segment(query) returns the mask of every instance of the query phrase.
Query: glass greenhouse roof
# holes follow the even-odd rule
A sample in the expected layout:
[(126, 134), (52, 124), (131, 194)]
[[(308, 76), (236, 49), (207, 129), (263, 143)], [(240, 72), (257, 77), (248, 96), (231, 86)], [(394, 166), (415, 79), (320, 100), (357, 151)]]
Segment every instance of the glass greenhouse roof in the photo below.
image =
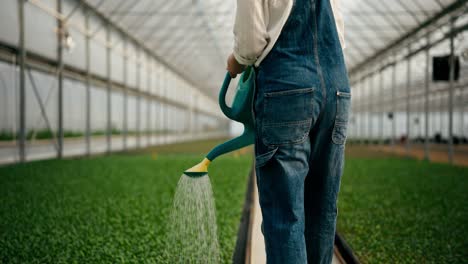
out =
[[(180, 0), (176, 1), (156, 0), (87, 0), (86, 2), (143, 43), (157, 55), (180, 72), (187, 78), (209, 94), (216, 95), (225, 72), (226, 59), (233, 47), (233, 36), (232, 31), (236, 6), (236, 0)], [(341, 0), (341, 8), (345, 23), (346, 61), (350, 70), (384, 49), (403, 36), (409, 33), (438, 13), (458, 0), (414, 0), (410, 1), (398, 0), (385, 1), (365, 0)]]
[(450, 0), (414, 0), (410, 1), (400, 0), (383, 1), (363, 0), (341, 0), (342, 7), (341, 7), (345, 23), (345, 37), (346, 45), (345, 54), (348, 66), (351, 70), (355, 67), (374, 55), (379, 53), (400, 38), (408, 34), (445, 9), (452, 4), (460, 1)]

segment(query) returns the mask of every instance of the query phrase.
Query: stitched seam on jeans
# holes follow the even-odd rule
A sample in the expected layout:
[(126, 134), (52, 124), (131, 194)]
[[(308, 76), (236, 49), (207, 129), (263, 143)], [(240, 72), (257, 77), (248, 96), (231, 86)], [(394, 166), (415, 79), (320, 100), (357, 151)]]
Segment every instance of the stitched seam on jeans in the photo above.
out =
[(310, 93), (314, 91), (316, 89), (313, 87), (309, 88), (295, 89), (289, 90), (285, 90), (273, 92), (270, 92), (264, 93), (265, 97), (272, 97), (288, 95), (301, 94), (306, 93)]
[[(278, 149), (279, 148), (276, 148), (272, 150), (257, 156), (255, 158), (256, 163), (255, 164), (256, 167), (259, 167), (263, 165), (271, 159)], [(262, 162), (257, 162), (257, 160), (259, 160)], [(266, 158), (267, 157), (269, 158)]]
[(323, 103), (320, 112), (321, 113), (323, 112), (326, 106), (327, 98), (327, 94), (325, 81), (323, 75), (322, 69), (320, 63), (318, 53), (318, 35), (317, 20), (316, 9), (316, 5), (315, 0), (312, 5), (313, 23), (313, 32), (314, 38), (313, 43), (314, 47), (314, 56), (316, 61), (317, 71), (317, 72), (319, 76), (322, 90), (323, 94)]
[(336, 126), (346, 126), (347, 124), (347, 122), (346, 121), (336, 120), (335, 123)]
[(307, 124), (311, 122), (312, 120), (312, 118), (308, 119), (299, 121), (292, 121), (284, 122), (268, 123), (264, 124), (265, 129), (266, 128), (271, 127), (280, 127), (284, 126), (299, 125)]
[(268, 142), (267, 138), (263, 138), (263, 143), (268, 146), (276, 147), (280, 146), (284, 146), (301, 143), (305, 141), (307, 139), (308, 133), (304, 133), (304, 135), (299, 139), (293, 140), (289, 140), (279, 143), (272, 143)]
[[(332, 135), (332, 142), (336, 144), (337, 145), (344, 145), (346, 140), (346, 135), (338, 135), (338, 132), (336, 130), (340, 128), (340, 127), (345, 130), (346, 130), (346, 127), (344, 126), (336, 126), (333, 128)], [(347, 131), (343, 132), (346, 133), (346, 132)]]
[[(346, 141), (346, 136), (338, 136), (338, 132), (335, 130), (340, 126), (336, 126), (333, 128), (332, 135), (332, 142), (337, 145), (344, 145)], [(347, 128), (343, 126), (342, 128), (345, 129)]]

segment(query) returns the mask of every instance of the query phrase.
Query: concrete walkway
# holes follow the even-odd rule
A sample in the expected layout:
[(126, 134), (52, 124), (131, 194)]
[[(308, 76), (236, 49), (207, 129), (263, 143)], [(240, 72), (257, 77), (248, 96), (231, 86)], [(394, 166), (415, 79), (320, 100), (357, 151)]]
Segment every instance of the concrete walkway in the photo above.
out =
[[(250, 247), (247, 251), (247, 260), (246, 264), (261, 264), (266, 263), (265, 247), (263, 235), (261, 229), (262, 216), (258, 197), (258, 193), (256, 185), (256, 181), (255, 182), (253, 198), (253, 203), (251, 211), (251, 228)], [(343, 264), (345, 263), (341, 257), (338, 253), (335, 247), (335, 255), (334, 253), (332, 264)]]

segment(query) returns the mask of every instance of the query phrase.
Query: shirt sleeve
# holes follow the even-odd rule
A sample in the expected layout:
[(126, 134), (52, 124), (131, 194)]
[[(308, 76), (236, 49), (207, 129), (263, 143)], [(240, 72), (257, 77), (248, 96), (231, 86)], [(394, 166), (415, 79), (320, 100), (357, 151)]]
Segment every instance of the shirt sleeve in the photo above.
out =
[(338, 32), (340, 42), (343, 49), (347, 46), (345, 44), (344, 31), (344, 20), (342, 14), (341, 4), (340, 0), (331, 0), (331, 3), (334, 16), (337, 30)]
[(253, 65), (268, 44), (268, 37), (266, 27), (266, 17), (264, 5), (268, 0), (237, 0), (237, 8), (234, 27), (234, 49), (233, 54), (235, 58), (240, 64), (247, 65)]

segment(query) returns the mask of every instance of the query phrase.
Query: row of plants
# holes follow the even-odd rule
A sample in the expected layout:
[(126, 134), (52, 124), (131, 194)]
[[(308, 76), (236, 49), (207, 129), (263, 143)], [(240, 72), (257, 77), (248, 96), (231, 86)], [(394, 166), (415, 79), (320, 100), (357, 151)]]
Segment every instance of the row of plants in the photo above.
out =
[[(50, 160), (0, 167), (0, 263), (168, 263), (166, 247), (168, 220), (177, 183), (183, 171), (200, 161), (206, 149), (220, 142), (210, 141), (194, 144), (201, 149), (197, 153), (190, 143), (175, 145), (176, 153), (172, 152), (170, 147), (150, 149), (147, 153), (127, 154), (70, 160)], [(252, 158), (250, 154), (219, 157), (209, 169), (216, 203), (218, 228), (221, 253), (223, 263), (230, 263), (235, 246), (245, 195)], [(159, 155), (150, 155), (156, 151)], [(184, 145), (188, 151), (183, 152)]]
[(356, 153), (360, 158), (353, 158), (353, 147), (350, 146), (341, 185), (339, 201), (338, 229), (363, 263), (465, 263), (468, 258), (468, 220), (467, 202), (468, 198), (468, 168), (395, 157), (386, 157), (381, 154), (369, 153), (368, 157), (364, 157), (363, 153)]

